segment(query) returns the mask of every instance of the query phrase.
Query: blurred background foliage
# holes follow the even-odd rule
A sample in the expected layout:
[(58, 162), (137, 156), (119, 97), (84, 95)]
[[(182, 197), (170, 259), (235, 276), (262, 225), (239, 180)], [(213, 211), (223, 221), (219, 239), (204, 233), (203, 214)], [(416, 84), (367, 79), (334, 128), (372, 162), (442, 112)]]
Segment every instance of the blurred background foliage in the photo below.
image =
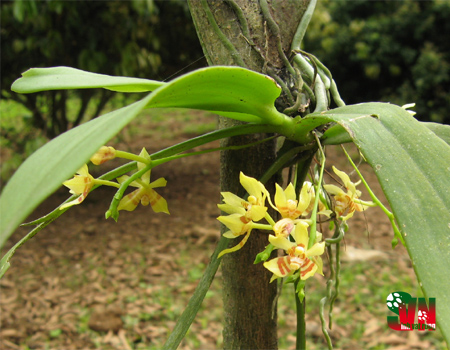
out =
[(421, 1), (415, 0), (391, 1), (370, 1), (364, 0), (344, 1), (320, 0), (304, 41), (304, 49), (316, 55), (332, 72), (344, 101), (349, 104), (372, 101), (382, 101), (395, 103), (400, 105), (415, 102), (416, 117), (421, 120), (450, 124), (450, 94), (450, 1), (444, 0)]
[(32, 67), (68, 66), (104, 74), (130, 76), (161, 80), (172, 79), (184, 66), (194, 69), (207, 64), (200, 59), (203, 55), (186, 2), (175, 0), (155, 1), (151, 0), (111, 1), (58, 1), (17, 0), (13, 1), (1, 1), (1, 100), (0, 109), (1, 115), (2, 179), (6, 180), (24, 159), (46, 141), (83, 122), (98, 116), (107, 105), (123, 103), (123, 95), (100, 89), (93, 90), (59, 91), (22, 95), (11, 92), (10, 87), (14, 80), (20, 77), (21, 73)]
[[(169, 80), (183, 73), (206, 65), (185, 0), (159, 0), (103, 1), (17, 0), (1, 2), (1, 114), (2, 178), (6, 179), (22, 160), (48, 139), (100, 114), (104, 107), (123, 104), (123, 96), (104, 90), (57, 91), (24, 95), (16, 94), (10, 91), (11, 83), (30, 67), (46, 67), (63, 65), (105, 74), (131, 76), (160, 80)], [(372, 1), (366, 0), (344, 1), (320, 0), (304, 41), (304, 49), (314, 54), (330, 68), (346, 104), (371, 101), (387, 101), (401, 105), (416, 102), (417, 118), (421, 120), (450, 123), (450, 118), (447, 112), (450, 108), (450, 2), (446, 0), (419, 1), (415, 0), (391, 1)]]
[(1, 78), (1, 88), (2, 98), (15, 100), (24, 105), (32, 114), (31, 122), (33, 126), (43, 130), (47, 137), (54, 137), (71, 127), (77, 125), (85, 118), (89, 102), (96, 96), (96, 107), (88, 118), (96, 117), (114, 93), (104, 90), (93, 91), (87, 90), (76, 91), (73, 97), (81, 99), (79, 107), (73, 116), (68, 116), (67, 104), (68, 92), (50, 92), (42, 98), (43, 94), (22, 95), (13, 93), (9, 89), (13, 81), (19, 77), (22, 72), (31, 67), (68, 66), (104, 74), (131, 76), (162, 80), (175, 71), (197, 59), (201, 51), (189, 13), (186, 3), (182, 1), (155, 1), (150, 0), (116, 1), (51, 1), (17, 0), (8, 2), (1, 1), (1, 39), (2, 43)]

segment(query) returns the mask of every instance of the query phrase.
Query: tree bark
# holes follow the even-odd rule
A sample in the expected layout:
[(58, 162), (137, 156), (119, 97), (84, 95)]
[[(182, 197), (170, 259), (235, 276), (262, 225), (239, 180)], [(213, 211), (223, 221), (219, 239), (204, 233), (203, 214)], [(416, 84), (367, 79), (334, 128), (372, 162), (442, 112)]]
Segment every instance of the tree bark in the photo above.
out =
[[(191, 12), (201, 44), (209, 65), (242, 66), (257, 72), (268, 74), (286, 82), (291, 79), (286, 68), (286, 57), (289, 57), (291, 42), (301, 18), (310, 0), (287, 1), (243, 0), (226, 1), (210, 0), (188, 0)], [(268, 232), (253, 231), (248, 241), (241, 250), (224, 256), (222, 260), (224, 312), (224, 349), (277, 349), (277, 329), (276, 308), (274, 302), (277, 292), (277, 283), (268, 283), (272, 275), (261, 264), (253, 265), (256, 255), (263, 250), (268, 243)], [(243, 190), (239, 182), (239, 172), (259, 179), (275, 159), (275, 142), (267, 142), (258, 146), (238, 151), (222, 151), (221, 156), (221, 190), (244, 196)], [(269, 135), (245, 135), (224, 140), (221, 146), (240, 145), (252, 143)], [(277, 109), (284, 110), (289, 104), (289, 97), (283, 94), (277, 101)], [(227, 127), (240, 123), (220, 117), (219, 128)], [(274, 189), (274, 180), (265, 185), (273, 195)], [(234, 246), (239, 242), (239, 238), (230, 241), (230, 246)]]

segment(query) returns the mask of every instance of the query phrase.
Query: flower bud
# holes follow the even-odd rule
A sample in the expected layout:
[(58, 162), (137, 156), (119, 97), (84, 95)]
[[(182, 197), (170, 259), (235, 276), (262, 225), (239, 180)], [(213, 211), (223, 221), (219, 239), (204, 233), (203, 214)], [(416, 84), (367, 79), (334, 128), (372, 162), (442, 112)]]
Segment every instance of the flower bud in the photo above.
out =
[(116, 150), (112, 147), (106, 146), (102, 146), (90, 159), (90, 160), (93, 164), (98, 165), (102, 164), (109, 160), (114, 159), (116, 155)]

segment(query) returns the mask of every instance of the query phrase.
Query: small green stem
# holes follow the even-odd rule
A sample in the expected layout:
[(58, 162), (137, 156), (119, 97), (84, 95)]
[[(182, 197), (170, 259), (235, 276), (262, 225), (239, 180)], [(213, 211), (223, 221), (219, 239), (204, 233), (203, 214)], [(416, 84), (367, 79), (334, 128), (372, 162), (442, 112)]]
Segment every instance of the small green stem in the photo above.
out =
[(102, 185), (109, 186), (113, 187), (120, 188), (120, 184), (117, 183), (112, 181), (98, 179), (94, 179), (93, 183), (100, 186)]
[(272, 133), (277, 132), (277, 127), (271, 126), (273, 125), (250, 123), (248, 124), (239, 125), (224, 129), (216, 130), (211, 132), (185, 141), (154, 153), (150, 156), (153, 162), (159, 159), (169, 157), (199, 146), (218, 140), (229, 137), (247, 134), (262, 133)]
[(254, 229), (263, 230), (267, 230), (271, 231), (273, 229), (272, 225), (263, 224), (257, 223), (252, 223), (251, 226)]
[(265, 218), (272, 228), (275, 224), (275, 221), (273, 219), (268, 212), (267, 214), (266, 212)]
[(113, 219), (117, 221), (118, 217), (118, 212), (117, 208), (119, 203), (123, 196), (125, 191), (132, 182), (140, 178), (148, 171), (153, 167), (152, 162), (142, 169), (130, 176), (127, 180), (120, 184), (120, 186), (118, 190), (114, 196), (109, 208), (105, 215), (106, 218), (113, 217)]
[[(335, 257), (336, 265), (335, 275), (334, 292), (332, 296), (331, 295), (329, 310), (329, 327), (331, 330), (332, 326), (332, 314), (334, 303), (337, 298), (339, 294), (340, 278), (340, 269), (341, 265), (340, 260), (340, 242), (336, 243), (336, 259)], [(339, 229), (342, 230), (342, 228)]]
[(378, 204), (374, 202), (370, 202), (357, 199), (353, 199), (353, 202), (359, 204), (366, 206), (373, 207), (377, 207), (378, 205)]
[(316, 134), (314, 134), (320, 151), (321, 157), (321, 166), (320, 170), (318, 183), (315, 187), (315, 193), (316, 193), (314, 205), (311, 215), (312, 223), (310, 227), (310, 235), (308, 245), (309, 250), (316, 242), (317, 220), (317, 215), (318, 205), (320, 198), (320, 188), (323, 180), (323, 176), (325, 167), (325, 155), (322, 148), (319, 140)]
[(297, 316), (297, 327), (296, 346), (296, 350), (306, 350), (306, 323), (305, 319), (306, 309), (306, 298), (305, 296), (301, 302), (297, 291), (297, 287), (301, 279), (297, 279), (294, 283), (295, 292), (295, 296)]
[(220, 147), (208, 149), (200, 151), (193, 152), (181, 154), (176, 155), (156, 160), (152, 161), (153, 168), (159, 165), (160, 165), (173, 160), (185, 157), (193, 156), (213, 152), (227, 150), (238, 150), (247, 148), (255, 146), (261, 143), (269, 141), (275, 138), (277, 136), (273, 136), (258, 141), (250, 144), (235, 146)]
[(145, 158), (132, 153), (127, 152), (118, 150), (116, 150), (115, 154), (117, 158), (122, 158), (131, 160), (146, 164), (150, 163), (149, 162), (149, 160)]

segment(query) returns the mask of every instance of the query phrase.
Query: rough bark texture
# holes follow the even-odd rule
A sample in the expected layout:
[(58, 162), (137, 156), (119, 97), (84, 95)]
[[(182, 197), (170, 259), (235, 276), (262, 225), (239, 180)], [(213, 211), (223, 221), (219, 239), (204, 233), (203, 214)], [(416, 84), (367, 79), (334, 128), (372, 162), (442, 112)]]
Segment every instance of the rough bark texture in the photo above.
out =
[[(309, 0), (289, 1), (268, 1), (268, 8), (272, 17), (279, 27), (279, 36), (275, 35), (263, 13), (260, 2), (255, 0), (218, 1), (212, 0), (188, 0), (192, 15), (203, 50), (210, 65), (240, 65), (255, 71), (265, 73), (274, 73), (286, 82), (287, 75), (283, 60), (278, 51), (277, 40), (281, 40), (281, 45), (285, 54), (289, 57), (289, 48), (298, 24)], [(223, 333), (225, 349), (277, 349), (277, 333), (276, 310), (273, 314), (273, 303), (277, 292), (275, 283), (269, 284), (271, 274), (261, 264), (253, 265), (256, 254), (262, 251), (268, 243), (267, 232), (253, 231), (246, 245), (240, 251), (224, 256), (222, 264), (224, 283), (223, 289), (224, 309), (224, 329)], [(235, 193), (241, 196), (245, 194), (239, 182), (239, 172), (243, 171), (246, 175), (259, 178), (275, 159), (275, 142), (268, 142), (258, 146), (238, 151), (224, 151), (221, 155), (221, 190)], [(268, 135), (248, 135), (228, 139), (223, 142), (223, 146), (249, 144)], [(221, 118), (220, 127), (235, 125), (239, 122)], [(240, 8), (248, 26), (248, 32), (242, 19), (236, 6)], [(279, 101), (280, 109), (287, 106), (282, 97)], [(273, 194), (274, 185), (273, 181), (266, 185)], [(237, 245), (239, 238), (230, 241), (230, 246)]]

